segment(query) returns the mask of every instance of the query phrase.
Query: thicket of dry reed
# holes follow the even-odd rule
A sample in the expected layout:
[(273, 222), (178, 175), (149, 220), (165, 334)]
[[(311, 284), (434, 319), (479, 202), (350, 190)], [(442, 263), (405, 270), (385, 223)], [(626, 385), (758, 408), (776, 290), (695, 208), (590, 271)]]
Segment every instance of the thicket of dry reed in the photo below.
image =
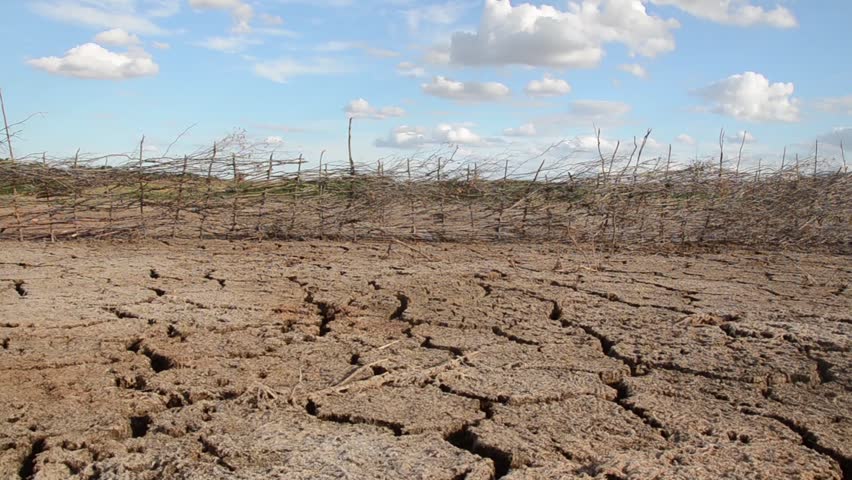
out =
[(449, 146), (425, 157), (386, 159), (374, 165), (309, 165), (300, 158), (281, 159), (234, 136), (194, 155), (145, 158), (141, 144), (135, 153), (87, 159), (28, 158), (0, 161), (0, 238), (25, 240), (111, 237), (246, 238), (262, 239), (315, 238), (480, 241), (556, 241), (615, 247), (725, 244), (801, 248), (820, 247), (849, 252), (852, 233), (852, 182), (845, 166), (820, 164), (818, 154), (806, 159), (785, 157), (782, 167), (742, 169), (738, 157), (674, 166), (667, 156), (643, 158), (641, 141), (622, 152), (586, 152), (587, 162), (571, 161), (576, 155), (557, 156), (558, 146), (523, 163), (529, 167), (521, 172), (514, 158), (495, 158), (487, 162), (459, 159)]

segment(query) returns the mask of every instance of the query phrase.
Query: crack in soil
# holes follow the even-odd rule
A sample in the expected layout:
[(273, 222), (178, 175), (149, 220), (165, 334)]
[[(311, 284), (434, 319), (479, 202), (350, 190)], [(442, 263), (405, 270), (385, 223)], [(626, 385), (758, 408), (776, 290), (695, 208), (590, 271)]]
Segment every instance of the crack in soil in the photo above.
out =
[(492, 332), (496, 335), (507, 339), (513, 342), (523, 345), (540, 345), (540, 343), (535, 341), (525, 339), (504, 331), (500, 327), (496, 325), (492, 327)]
[(470, 430), (471, 425), (468, 425), (460, 430), (449, 435), (446, 439), (446, 441), (457, 448), (467, 451), (481, 458), (489, 459), (493, 462), (495, 471), (495, 480), (505, 477), (509, 472), (512, 467), (513, 458), (512, 454), (492, 446), (481, 443), (474, 432)]
[(319, 336), (322, 337), (327, 335), (331, 331), (330, 324), (331, 322), (335, 321), (340, 310), (337, 306), (328, 302), (316, 300), (313, 292), (307, 290), (304, 302), (313, 305), (317, 308), (321, 321), (319, 328)]
[(410, 303), (410, 297), (399, 291), (396, 295), (397, 300), (399, 301), (399, 305), (395, 311), (390, 315), (390, 320), (404, 320), (405, 313), (409, 307)]
[(38, 456), (46, 450), (46, 438), (37, 438), (32, 444), (29, 452), (23, 461), (20, 469), (18, 473), (21, 480), (29, 480), (34, 478), (36, 472), (35, 465)]
[(804, 425), (799, 424), (792, 420), (777, 414), (765, 413), (760, 413), (749, 411), (744, 411), (745, 414), (754, 414), (775, 420), (779, 422), (801, 437), (802, 445), (820, 454), (828, 457), (837, 462), (842, 472), (842, 479), (852, 479), (852, 459), (844, 455), (840, 452), (832, 448), (820, 444), (816, 435)]

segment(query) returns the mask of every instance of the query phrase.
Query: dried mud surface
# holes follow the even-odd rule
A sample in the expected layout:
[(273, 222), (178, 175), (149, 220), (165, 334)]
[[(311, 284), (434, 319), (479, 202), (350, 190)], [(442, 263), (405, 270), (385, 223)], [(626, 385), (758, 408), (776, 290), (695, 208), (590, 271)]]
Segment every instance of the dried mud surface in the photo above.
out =
[(420, 245), (312, 242), (267, 243), (203, 242), (0, 244), (0, 479), (314, 478), (463, 479), (852, 479), (852, 261), (849, 257), (794, 253), (592, 254), (549, 245)]

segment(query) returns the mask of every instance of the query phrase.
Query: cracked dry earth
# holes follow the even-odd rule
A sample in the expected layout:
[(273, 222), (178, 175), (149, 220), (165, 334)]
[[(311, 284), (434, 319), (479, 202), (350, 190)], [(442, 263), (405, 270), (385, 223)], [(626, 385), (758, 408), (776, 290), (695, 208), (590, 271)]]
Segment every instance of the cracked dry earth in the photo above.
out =
[(124, 243), (1, 244), (0, 263), (0, 479), (155, 479), (159, 478), (420, 479), (832, 479), (852, 478), (852, 355), (852, 261), (845, 256), (745, 252), (672, 256), (643, 254), (581, 255), (550, 245), (424, 245), (325, 243), (209, 243)]

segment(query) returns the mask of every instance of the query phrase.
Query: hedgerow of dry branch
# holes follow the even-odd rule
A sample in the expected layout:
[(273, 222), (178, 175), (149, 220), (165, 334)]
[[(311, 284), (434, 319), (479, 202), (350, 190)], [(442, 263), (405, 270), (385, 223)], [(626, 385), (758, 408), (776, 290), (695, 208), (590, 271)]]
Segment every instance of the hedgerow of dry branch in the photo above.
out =
[(236, 135), (192, 155), (144, 158), (142, 144), (135, 153), (93, 158), (50, 159), (46, 157), (0, 161), (0, 238), (45, 239), (124, 237), (234, 238), (277, 239), (291, 238), (402, 239), (464, 241), (572, 241), (612, 247), (693, 244), (733, 244), (747, 246), (823, 247), (848, 251), (852, 237), (852, 184), (845, 168), (822, 169), (816, 157), (788, 162), (780, 168), (734, 169), (711, 161), (676, 167), (665, 157), (642, 159), (643, 143), (636, 143), (630, 156), (617, 151), (583, 163), (544, 155), (533, 159), (537, 170), (520, 173), (507, 157), (483, 162), (456, 159), (452, 150), (440, 150), (425, 158), (381, 159), (377, 165), (308, 166), (301, 157), (281, 159)]

